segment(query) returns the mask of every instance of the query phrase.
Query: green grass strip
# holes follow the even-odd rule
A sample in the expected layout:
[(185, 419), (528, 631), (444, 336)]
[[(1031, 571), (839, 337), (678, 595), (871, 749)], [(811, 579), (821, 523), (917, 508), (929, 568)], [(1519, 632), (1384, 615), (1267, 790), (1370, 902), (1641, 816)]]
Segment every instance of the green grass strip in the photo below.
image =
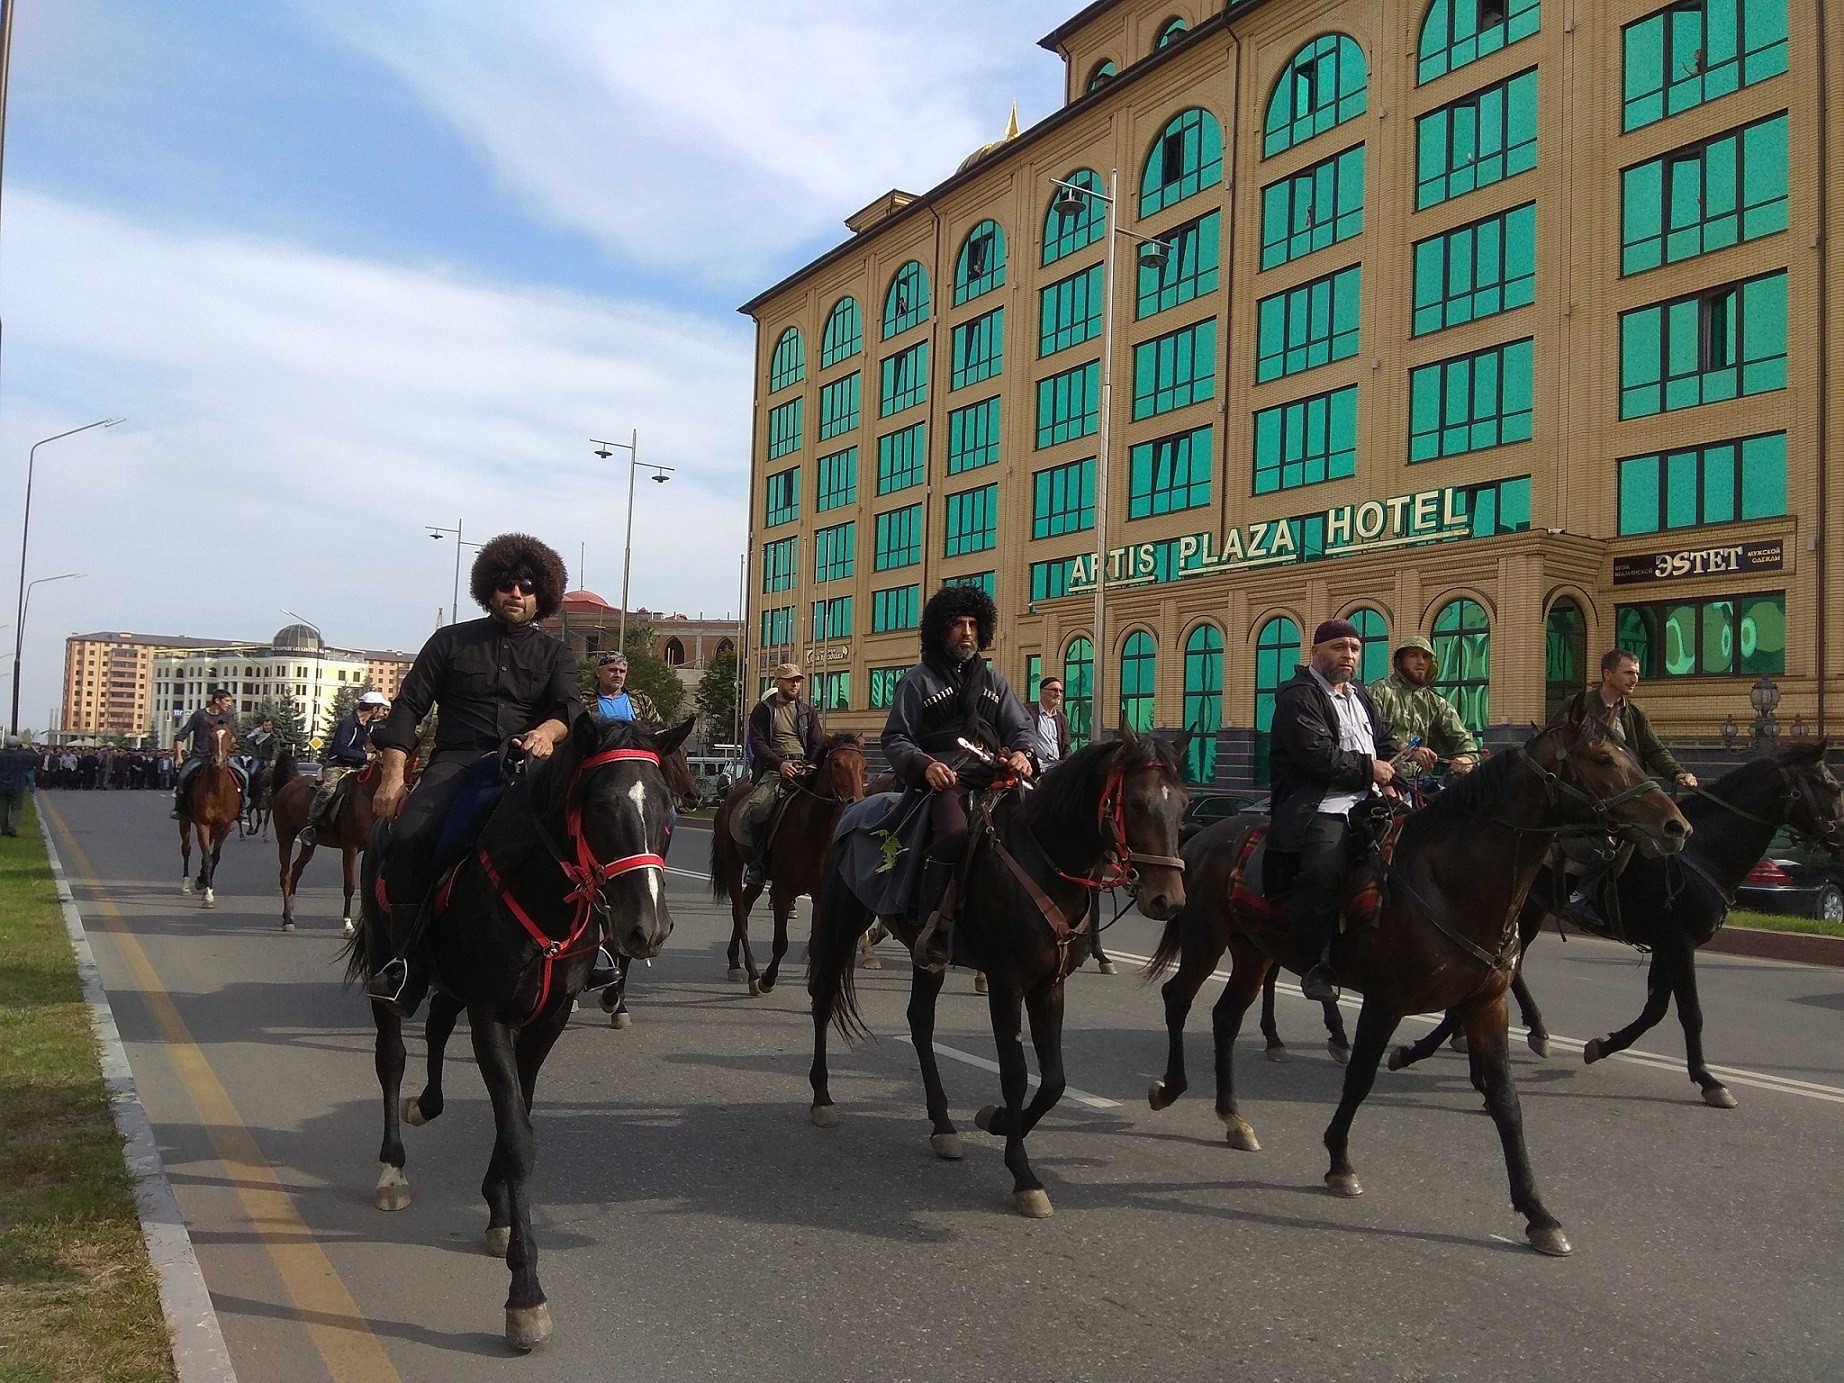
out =
[(1844, 937), (1844, 924), (1829, 921), (1786, 914), (1758, 912), (1735, 908), (1727, 916), (1727, 924), (1753, 929), (1838, 937)]

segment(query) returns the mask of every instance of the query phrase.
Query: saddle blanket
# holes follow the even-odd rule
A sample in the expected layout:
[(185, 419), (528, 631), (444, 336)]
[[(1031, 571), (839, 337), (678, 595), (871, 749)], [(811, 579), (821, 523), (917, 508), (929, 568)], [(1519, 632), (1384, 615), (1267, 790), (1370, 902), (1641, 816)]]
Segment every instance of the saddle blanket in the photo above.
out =
[[(1244, 839), (1230, 882), (1231, 903), (1246, 914), (1284, 931), (1289, 926), (1287, 890), (1270, 888), (1266, 881), (1268, 822), (1255, 825)], [(1380, 859), (1367, 857), (1348, 870), (1341, 893), (1340, 928), (1347, 931), (1376, 923), (1383, 904), (1385, 874), (1408, 816), (1400, 814), (1392, 821), (1380, 846)]]
[(910, 910), (929, 843), (930, 820), (926, 793), (886, 792), (867, 797), (846, 808), (834, 832), (833, 861), (841, 877), (861, 903), (877, 917), (897, 917)]

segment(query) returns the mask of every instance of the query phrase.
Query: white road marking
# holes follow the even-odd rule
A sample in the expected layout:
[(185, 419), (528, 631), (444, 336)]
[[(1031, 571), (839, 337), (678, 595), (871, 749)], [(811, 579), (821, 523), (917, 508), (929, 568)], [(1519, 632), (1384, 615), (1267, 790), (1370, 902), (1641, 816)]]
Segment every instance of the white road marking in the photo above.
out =
[[(1844, 1104), (1844, 1087), (1809, 1082), (1741, 1068), (1733, 1068), (1711, 1064), (1707, 1069), (1724, 1082), (1838, 1104)], [(1688, 1079), (1684, 1058), (1629, 1048), (1606, 1058), (1674, 1072)], [(1584, 1050), (1586, 1041), (1551, 1033), (1552, 1046), (1578, 1053)], [(1318, 1008), (1314, 1001), (1306, 1000), (1295, 983), (1281, 982), (1276, 991)], [(1110, 950), (1111, 958), (1147, 963), (1150, 957)], [(1439, 1021), (1439, 1015), (1407, 1015), (1408, 1020), (1434, 1027)], [(1355, 1012), (1361, 1007), (1361, 1000), (1341, 997), (1340, 1007)], [(1513, 1037), (1523, 1038), (1529, 1029), (1512, 1024), (1509, 1030)], [(1210, 977), (1227, 983), (1229, 972), (1216, 969)]]
[[(995, 1074), (1001, 1072), (997, 1062), (935, 1042), (932, 1047), (938, 1056), (945, 1056)], [(1100, 1109), (1120, 1108), (1120, 1102), (1095, 1095), (1072, 1086), (1065, 1086), (1065, 1097), (1091, 1108)], [(895, 1040), (913, 1045), (908, 1034), (895, 1034)], [(1034, 1076), (1029, 1084), (1034, 1088), (1038, 1083)]]

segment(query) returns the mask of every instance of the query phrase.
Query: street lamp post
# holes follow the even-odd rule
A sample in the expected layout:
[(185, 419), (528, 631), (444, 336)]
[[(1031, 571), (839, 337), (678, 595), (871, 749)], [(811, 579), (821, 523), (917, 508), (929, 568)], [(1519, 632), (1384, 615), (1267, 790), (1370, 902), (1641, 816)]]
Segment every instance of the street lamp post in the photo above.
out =
[(1115, 314), (1116, 238), (1124, 235), (1142, 245), (1138, 261), (1151, 267), (1162, 267), (1168, 250), (1164, 242), (1121, 227), (1118, 223), (1118, 172), (1111, 169), (1107, 192), (1054, 178), (1049, 181), (1061, 190), (1052, 205), (1059, 216), (1080, 215), (1089, 201), (1100, 201), (1108, 209), (1104, 277), (1102, 358), (1095, 487), (1096, 540), (1094, 580), (1094, 630), (1090, 685), (1090, 741), (1099, 740), (1103, 717), (1103, 672), (1107, 657), (1105, 586), (1108, 555), (1107, 538)]
[[(625, 629), (629, 596), (635, 481), (638, 463), (637, 445), (638, 435), (635, 428), (628, 443), (614, 442), (590, 439), (597, 449), (594, 454), (607, 460), (615, 449), (626, 449), (630, 455), (630, 477), (626, 518), (620, 610), (618, 620), (618, 648), (625, 653)], [(675, 468), (651, 462), (655, 474), (651, 477), (656, 483), (665, 484)]]
[(459, 576), (462, 547), (463, 520), (458, 518), (456, 526), (452, 528), (434, 525), (427, 525), (431, 539), (440, 541), (444, 534), (452, 534), (456, 542), (456, 549), (453, 588), (450, 610), (449, 624), (458, 622), (458, 604)]
[[(32, 588), (38, 585), (69, 579), (80, 579), (87, 574), (79, 572), (71, 572), (48, 577), (34, 579), (23, 587), (17, 623), (19, 633), (23, 631)], [(18, 712), (20, 663), (17, 646), (13, 676), (11, 733), (18, 734)]]
[(126, 420), (118, 417), (99, 420), (40, 440), (30, 447), (22, 529), (19, 581), (19, 595), (15, 626), (16, 635), (10, 725), (10, 733), (18, 733), (20, 673), (22, 657), (27, 585), (25, 577), (28, 551), (30, 507), (36, 452), (40, 446), (98, 427), (111, 427)]
[(323, 673), (324, 635), (318, 625), (286, 607), (278, 607), (280, 612), (313, 630), (317, 641), (314, 679), (308, 701), (308, 733), (310, 740), (317, 736)]

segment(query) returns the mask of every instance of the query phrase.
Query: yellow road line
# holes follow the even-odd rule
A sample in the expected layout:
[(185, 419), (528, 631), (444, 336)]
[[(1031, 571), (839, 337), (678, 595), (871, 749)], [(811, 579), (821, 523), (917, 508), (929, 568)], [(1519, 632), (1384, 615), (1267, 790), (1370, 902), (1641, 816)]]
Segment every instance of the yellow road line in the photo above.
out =
[(43, 793), (36, 798), (40, 810), (56, 827), (69, 859), (91, 895), (93, 908), (108, 927), (238, 1195), (247, 1216), (261, 1238), (319, 1354), (336, 1380), (395, 1380), (399, 1377), (382, 1345), (256, 1143), (201, 1049), (196, 1044), (139, 942), (104, 889), (73, 834)]

